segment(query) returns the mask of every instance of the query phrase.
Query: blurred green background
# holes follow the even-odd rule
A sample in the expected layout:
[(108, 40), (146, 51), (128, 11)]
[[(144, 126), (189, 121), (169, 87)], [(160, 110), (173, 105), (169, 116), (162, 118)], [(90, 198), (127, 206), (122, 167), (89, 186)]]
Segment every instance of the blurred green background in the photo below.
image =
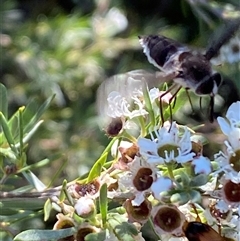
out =
[[(56, 96), (50, 107), (43, 117), (44, 123), (29, 143), (27, 154), (27, 163), (31, 164), (60, 153), (61, 157), (49, 165), (35, 171), (37, 175), (46, 185), (51, 182), (53, 176), (66, 160), (68, 162), (52, 186), (60, 185), (65, 178), (70, 181), (86, 173), (102, 152), (109, 141), (99, 126), (95, 104), (97, 87), (109, 76), (141, 68), (152, 70), (157, 70), (147, 60), (138, 41), (137, 36), (143, 34), (161, 34), (198, 48), (205, 48), (209, 43), (214, 32), (223, 24), (224, 18), (239, 15), (239, 0), (226, 1), (162, 0), (94, 0), (21, 0), (2, 0), (0, 4), (1, 28), (0, 38), (1, 50), (0, 81), (8, 88), (9, 97), (10, 115), (34, 98), (39, 105), (52, 95)], [(224, 61), (220, 57), (216, 62), (222, 64), (215, 69), (224, 75), (224, 81), (216, 100), (216, 116), (223, 114), (227, 107), (233, 102), (240, 99), (240, 86), (239, 59)], [(180, 123), (194, 125), (209, 121), (197, 110), (194, 116), (190, 107), (187, 103), (175, 117)], [(232, 56), (239, 53), (239, 47), (234, 41), (226, 53)], [(210, 138), (216, 127), (216, 123), (211, 125), (207, 124), (203, 130)], [(193, 96), (194, 108), (199, 109), (198, 98)], [(14, 183), (15, 188), (24, 184)]]

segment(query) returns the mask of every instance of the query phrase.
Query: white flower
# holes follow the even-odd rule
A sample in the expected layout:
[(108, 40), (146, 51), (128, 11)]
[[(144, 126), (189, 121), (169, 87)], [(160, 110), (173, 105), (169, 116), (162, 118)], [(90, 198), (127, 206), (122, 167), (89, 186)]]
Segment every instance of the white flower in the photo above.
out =
[(223, 200), (219, 200), (218, 202), (217, 200), (216, 207), (215, 205), (216, 209), (217, 209), (222, 213), (227, 213), (229, 211), (229, 207), (227, 203)]
[(132, 111), (131, 108), (131, 106), (127, 99), (123, 97), (120, 93), (116, 91), (112, 91), (108, 96), (107, 100), (108, 102), (108, 106), (107, 115), (113, 118), (120, 117), (127, 117), (130, 119), (134, 118), (135, 117), (147, 115), (148, 113), (144, 108), (144, 106), (142, 102), (140, 100), (137, 95), (133, 95), (131, 98), (134, 102), (135, 107)]
[[(164, 91), (160, 91), (159, 88), (152, 88), (149, 92), (149, 94), (151, 102), (152, 103), (162, 95), (166, 92)], [(172, 97), (172, 95), (169, 91), (168, 93), (164, 95), (161, 99), (161, 101), (166, 102), (164, 103), (169, 103), (169, 102)]]
[(218, 117), (217, 120), (223, 133), (228, 136), (228, 135), (231, 131), (231, 129), (236, 128), (240, 128), (240, 101), (238, 101), (234, 103), (228, 108), (228, 110), (226, 114), (226, 118), (229, 120), (227, 121), (223, 118), (222, 117)]
[(170, 92), (166, 94), (160, 99), (160, 97), (166, 92), (164, 91), (160, 91), (159, 88), (155, 88), (155, 87), (149, 91), (149, 95), (152, 106), (152, 108), (154, 111), (155, 115), (159, 115), (160, 109), (160, 101), (162, 102), (162, 106), (164, 107), (169, 105), (169, 102), (172, 97), (172, 94)]
[(211, 163), (209, 159), (203, 156), (197, 156), (197, 158), (196, 156), (192, 162), (193, 167), (194, 165), (194, 170), (195, 174), (202, 174), (200, 173), (206, 174), (210, 174), (212, 170), (211, 167)]
[(226, 236), (230, 238), (233, 240), (237, 240), (239, 241), (240, 239), (240, 231), (239, 233), (240, 227), (240, 219), (239, 214), (237, 215), (233, 215), (230, 221), (228, 222), (234, 227), (233, 230), (231, 230), (229, 235)]
[(239, 183), (235, 183), (228, 179), (227, 179), (225, 175), (223, 176), (222, 176), (220, 180), (219, 180), (222, 185), (221, 189), (215, 191), (212, 196), (219, 199), (216, 205), (216, 208), (220, 210), (223, 213), (229, 211), (237, 211), (240, 215), (240, 181)]
[(151, 186), (156, 179), (157, 177), (155, 167), (148, 163), (141, 157), (135, 156), (134, 160), (130, 163), (129, 164), (129, 171), (125, 171), (124, 175), (120, 178), (119, 183), (119, 189), (124, 191), (128, 191), (132, 193), (135, 197), (132, 201), (132, 205), (136, 206), (140, 206), (140, 205), (145, 199), (146, 195), (151, 193)]
[(151, 186), (152, 193), (155, 198), (159, 200), (161, 200), (161, 193), (169, 190), (173, 187), (173, 183), (171, 179), (167, 177), (158, 177), (156, 181), (154, 182), (153, 183)]
[(240, 146), (238, 147), (239, 149), (235, 149), (231, 147), (229, 143), (226, 140), (225, 143), (227, 147), (227, 154), (226, 154), (221, 151), (218, 153), (214, 155), (214, 157), (219, 166), (219, 170), (218, 170), (214, 173), (217, 174), (223, 171), (226, 175), (226, 178), (236, 183), (240, 183)]
[(138, 143), (140, 154), (145, 158), (146, 158), (149, 163), (162, 164), (166, 162), (175, 161), (179, 163), (184, 163), (193, 160), (195, 153), (191, 152), (192, 146), (190, 138), (190, 133), (188, 129), (184, 127), (184, 132), (181, 137), (177, 126), (175, 121), (170, 125), (169, 122), (165, 122), (163, 127), (158, 130), (154, 131), (156, 138), (152, 135), (152, 140), (145, 138), (139, 138)]
[(240, 181), (240, 101), (233, 103), (229, 108), (226, 115), (227, 119), (227, 120), (221, 117), (218, 117), (218, 122), (222, 131), (227, 137), (228, 138), (224, 143), (226, 146), (226, 153), (220, 152), (214, 155), (215, 160), (218, 162), (220, 169), (215, 173), (218, 173), (224, 171), (226, 175), (226, 178), (232, 181), (232, 182), (239, 183)]
[(118, 151), (119, 147), (123, 148), (127, 148), (126, 149), (131, 147), (133, 144), (132, 142), (126, 141), (121, 141), (119, 144), (119, 140), (116, 140), (113, 144), (111, 148), (111, 153), (112, 157), (117, 158), (115, 157), (119, 158), (121, 157), (121, 153)]

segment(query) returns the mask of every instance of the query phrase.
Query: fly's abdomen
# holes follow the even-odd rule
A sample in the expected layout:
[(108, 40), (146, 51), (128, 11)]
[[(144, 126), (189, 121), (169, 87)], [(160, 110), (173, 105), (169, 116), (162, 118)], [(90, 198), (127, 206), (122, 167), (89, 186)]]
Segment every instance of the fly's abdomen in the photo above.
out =
[(152, 35), (148, 36), (139, 36), (140, 42), (148, 59), (148, 61), (157, 67), (161, 69), (162, 69), (169, 59), (179, 51), (181, 50), (183, 46), (177, 42), (175, 41), (162, 36)]

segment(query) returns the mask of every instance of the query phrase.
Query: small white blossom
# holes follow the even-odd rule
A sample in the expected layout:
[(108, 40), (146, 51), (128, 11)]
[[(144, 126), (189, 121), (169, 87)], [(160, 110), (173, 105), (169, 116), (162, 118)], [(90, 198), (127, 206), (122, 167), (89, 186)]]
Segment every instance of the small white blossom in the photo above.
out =
[(217, 162), (219, 166), (219, 170), (214, 173), (218, 173), (223, 171), (226, 174), (225, 177), (233, 182), (238, 183), (240, 182), (240, 101), (233, 103), (229, 108), (226, 115), (227, 119), (227, 120), (221, 117), (218, 117), (218, 122), (222, 131), (227, 137), (228, 138), (224, 143), (226, 147), (226, 151), (225, 153), (221, 151), (218, 153), (214, 155), (214, 157)]
[(134, 194), (134, 198), (132, 201), (132, 205), (137, 206), (139, 206), (144, 200), (146, 195), (150, 193), (151, 193), (151, 187), (152, 183), (156, 180), (157, 176), (155, 168), (144, 160), (142, 157), (139, 157), (135, 156), (135, 159), (130, 163), (129, 164), (129, 171), (126, 171), (121, 177), (119, 181), (119, 186), (120, 190), (126, 191), (126, 190)]
[(195, 157), (193, 161), (192, 162), (193, 167), (194, 165), (194, 170), (195, 174), (202, 174), (200, 173), (206, 174), (210, 174), (212, 170), (211, 165), (211, 163), (209, 159), (203, 156), (198, 156), (200, 157)]
[(225, 175), (221, 177), (221, 178), (219, 181), (222, 185), (221, 189), (217, 190), (214, 192), (214, 196), (219, 199), (215, 207), (221, 211), (223, 213), (224, 213), (230, 210), (233, 211), (237, 211), (240, 215), (240, 183), (235, 183), (228, 179), (227, 179)]
[(228, 121), (226, 121), (226, 119), (222, 117), (218, 117), (217, 120), (223, 133), (226, 135), (228, 135), (231, 131), (232, 128), (240, 128), (240, 101), (238, 101), (234, 103), (228, 108), (227, 114), (226, 112), (226, 117)]
[(134, 102), (134, 104), (137, 106), (132, 110), (131, 111), (131, 106), (130, 104), (125, 97), (123, 97), (120, 93), (116, 91), (112, 91), (108, 96), (107, 100), (108, 102), (108, 106), (107, 115), (113, 118), (120, 117), (127, 117), (130, 119), (134, 118), (135, 117), (147, 115), (148, 113), (144, 108), (144, 104), (141, 102), (137, 95), (134, 95), (131, 97)]
[(191, 152), (192, 146), (190, 138), (190, 133), (188, 129), (184, 127), (184, 132), (181, 137), (177, 127), (176, 122), (173, 122), (170, 127), (169, 123), (165, 123), (163, 127), (155, 131), (156, 139), (152, 136), (151, 140), (146, 138), (139, 138), (138, 140), (139, 150), (141, 155), (146, 158), (149, 163), (162, 164), (166, 162), (175, 161), (179, 163), (184, 163), (193, 160), (195, 153)]
[[(152, 103), (162, 95), (166, 92), (164, 91), (160, 91), (159, 88), (152, 88), (149, 92), (149, 94), (151, 102)], [(172, 97), (172, 95), (169, 91), (168, 93), (164, 95), (161, 99), (161, 101), (166, 102), (164, 103), (169, 103), (169, 102)]]
[(153, 183), (151, 186), (152, 193), (155, 198), (159, 200), (161, 200), (161, 193), (169, 190), (173, 187), (173, 183), (171, 179), (167, 177), (158, 177), (156, 181), (154, 182)]

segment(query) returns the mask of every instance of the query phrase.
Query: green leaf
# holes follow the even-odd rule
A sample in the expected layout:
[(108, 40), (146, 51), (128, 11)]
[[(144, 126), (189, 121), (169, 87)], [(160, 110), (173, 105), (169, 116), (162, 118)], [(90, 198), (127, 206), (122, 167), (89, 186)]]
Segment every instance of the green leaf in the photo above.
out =
[(87, 183), (91, 182), (91, 181), (97, 177), (99, 177), (101, 173), (102, 168), (106, 161), (108, 153), (104, 153), (95, 163), (90, 171), (88, 176)]
[(63, 162), (58, 170), (56, 170), (56, 173), (52, 176), (51, 181), (48, 185), (48, 187), (50, 187), (54, 185), (54, 181), (57, 180), (57, 179), (62, 172), (64, 170), (65, 170), (67, 163), (68, 165), (68, 161), (67, 159), (63, 159)]
[(191, 180), (190, 179), (188, 175), (186, 175), (188, 174), (183, 171), (181, 171), (180, 174), (181, 178), (181, 182), (184, 188), (185, 187), (189, 187), (189, 184)]
[[(6, 221), (6, 216), (11, 216), (19, 213), (19, 210), (18, 210), (14, 208), (8, 208), (4, 207), (6, 208), (1, 208), (0, 211), (0, 221), (5, 221), (6, 223), (7, 219)], [(0, 205), (1, 207), (1, 203)]]
[[(53, 96), (49, 98), (43, 103), (32, 117), (28, 123), (25, 127), (24, 129), (24, 133), (26, 133), (30, 131), (36, 124), (38, 122), (42, 115), (47, 109), (50, 105), (52, 101), (55, 96), (54, 94)], [(23, 114), (23, 118), (27, 115), (31, 114), (30, 115), (31, 117), (32, 113), (32, 112), (30, 108), (32, 106), (27, 106), (24, 111)]]
[[(22, 155), (24, 147), (23, 144), (23, 130), (24, 128), (23, 123), (23, 119), (22, 114), (24, 110), (24, 107), (20, 107), (22, 108), (19, 108), (19, 113), (18, 111), (19, 115), (18, 117), (19, 123), (18, 125), (19, 129), (19, 137), (20, 151)], [(24, 164), (23, 162), (21, 166), (25, 166), (25, 162)]]
[(182, 205), (186, 203), (190, 200), (190, 195), (188, 193), (184, 192), (180, 192), (173, 194), (170, 199), (171, 203), (177, 203), (178, 205)]
[(191, 198), (190, 200), (192, 201), (190, 202), (197, 203), (201, 202), (202, 198), (201, 193), (199, 191), (195, 190), (191, 190), (190, 194)]
[(19, 172), (21, 172), (34, 169), (38, 169), (44, 166), (48, 165), (52, 162), (58, 160), (61, 156), (61, 154), (57, 154), (53, 156), (42, 160), (37, 162), (37, 163), (32, 164), (24, 167), (19, 170)]
[(139, 235), (138, 234), (138, 232), (135, 226), (127, 221), (125, 216), (116, 213), (112, 213), (108, 215), (108, 222), (109, 226), (113, 229), (113, 232), (116, 236), (119, 241), (135, 241), (134, 235), (135, 236)]
[[(23, 144), (27, 143), (33, 135), (34, 133), (35, 135), (35, 133), (43, 122), (43, 120), (39, 120), (41, 121), (37, 122), (27, 134), (25, 132), (25, 135), (23, 139)], [(18, 143), (15, 145), (18, 146)]]
[(0, 209), (13, 209), (20, 210), (18, 209), (29, 210), (38, 210), (43, 208), (45, 201), (44, 199), (30, 198), (25, 197), (27, 198), (21, 197), (23, 198), (16, 198), (2, 199), (0, 203)]
[(102, 222), (103, 226), (105, 226), (107, 218), (108, 203), (107, 200), (107, 185), (108, 184), (104, 183), (101, 188), (100, 190), (99, 205), (100, 210), (102, 217)]
[(64, 238), (71, 236), (76, 232), (75, 228), (66, 228), (68, 229), (54, 230), (27, 230), (22, 232), (16, 236), (15, 235), (14, 241), (47, 241), (56, 240)]
[[(71, 205), (74, 205), (73, 197), (71, 195), (68, 191), (67, 188), (67, 184), (68, 184), (67, 180), (64, 180), (62, 186), (61, 192), (59, 197), (60, 201), (64, 201), (65, 197)], [(63, 195), (64, 193), (64, 197)]]
[[(8, 122), (8, 126), (11, 132), (13, 137), (15, 138), (18, 134), (19, 129), (18, 126), (18, 112), (19, 111), (15, 112)], [(3, 136), (3, 132), (0, 136), (0, 142), (1, 140), (0, 144), (5, 143), (6, 141), (6, 139), (4, 135)]]
[[(8, 158), (14, 161), (18, 160), (17, 159), (15, 151), (14, 153), (10, 148), (0, 148), (0, 156), (3, 156)], [(1, 139), (1, 135), (0, 137)]]
[(197, 176), (193, 178), (189, 184), (191, 187), (198, 187), (204, 185), (208, 182), (208, 175), (204, 174), (201, 174), (197, 175)]
[(8, 116), (8, 103), (7, 92), (6, 87), (2, 84), (0, 84), (0, 113), (1, 111), (6, 118), (7, 120)]
[(106, 233), (104, 230), (103, 232), (95, 233), (88, 234), (88, 235), (84, 237), (84, 240), (87, 241), (105, 241), (106, 239)]
[(156, 125), (154, 113), (150, 98), (149, 94), (149, 90), (148, 90), (146, 82), (144, 82), (143, 93), (144, 98), (146, 107), (147, 112), (148, 111), (152, 127), (153, 126), (155, 126)]
[(36, 175), (30, 171), (24, 171), (26, 172), (22, 172), (22, 173), (26, 179), (27, 179), (29, 183), (33, 185), (33, 187), (35, 187), (37, 191), (40, 191), (38, 192), (45, 190), (46, 188), (46, 187), (42, 182), (40, 179), (38, 179)]
[(2, 127), (3, 131), (4, 134), (6, 138), (9, 145), (13, 152), (18, 153), (17, 149), (16, 149), (14, 140), (11, 132), (8, 126), (8, 125), (7, 121), (2, 112), (0, 112), (0, 123)]
[(52, 203), (50, 199), (47, 199), (47, 200), (44, 205), (44, 220), (45, 222), (49, 219), (52, 208)]
[(0, 221), (3, 222), (14, 222), (19, 221), (26, 218), (32, 218), (34, 216), (34, 212), (36, 215), (36, 211), (28, 210), (19, 210), (4, 208), (3, 210), (5, 211), (1, 212)]

